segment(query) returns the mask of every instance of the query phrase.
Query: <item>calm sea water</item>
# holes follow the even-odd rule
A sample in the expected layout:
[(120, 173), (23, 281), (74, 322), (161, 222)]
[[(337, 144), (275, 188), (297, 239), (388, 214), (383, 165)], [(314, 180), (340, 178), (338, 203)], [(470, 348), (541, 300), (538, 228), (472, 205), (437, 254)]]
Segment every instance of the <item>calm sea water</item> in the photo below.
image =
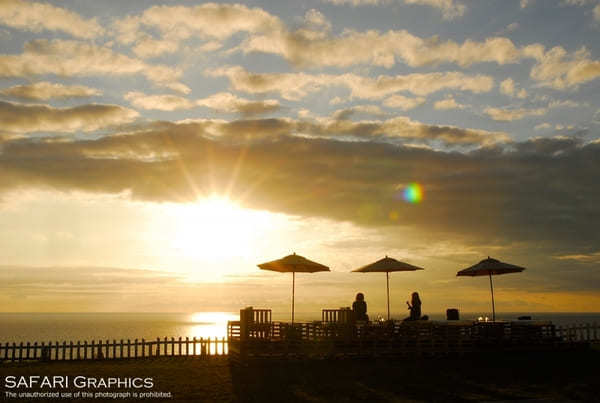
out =
[[(226, 312), (200, 312), (191, 314), (181, 313), (0, 313), (0, 342), (68, 341), (85, 340), (140, 339), (153, 340), (159, 337), (205, 337), (226, 337), (227, 320), (239, 320), (239, 314)], [(600, 313), (497, 313), (497, 319), (515, 320), (520, 315), (531, 315), (534, 320), (549, 320), (558, 325), (563, 325), (600, 322)], [(489, 313), (461, 313), (461, 319), (473, 319), (489, 315)], [(296, 321), (312, 321), (320, 318), (299, 314)], [(431, 320), (445, 320), (445, 314), (429, 314)], [(290, 318), (274, 316), (274, 320), (287, 320)]]

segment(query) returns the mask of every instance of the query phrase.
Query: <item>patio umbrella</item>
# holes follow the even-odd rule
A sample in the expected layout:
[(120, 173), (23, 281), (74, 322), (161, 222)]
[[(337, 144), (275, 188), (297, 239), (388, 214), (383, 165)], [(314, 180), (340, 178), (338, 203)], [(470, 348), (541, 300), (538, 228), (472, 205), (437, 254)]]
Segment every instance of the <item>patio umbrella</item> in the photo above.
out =
[(260, 264), (258, 264), (258, 267), (263, 270), (268, 270), (286, 273), (291, 272), (293, 275), (292, 300), (292, 324), (294, 321), (294, 309), (295, 287), (295, 272), (306, 273), (311, 273), (325, 271), (330, 271), (329, 267), (312, 261), (294, 253), (292, 254), (280, 259)]
[(492, 275), (497, 275), (511, 273), (522, 272), (526, 268), (506, 263), (493, 259), (488, 256), (488, 258), (481, 261), (477, 264), (457, 272), (457, 276), (480, 276), (487, 275), (489, 276), (492, 301), (493, 321), (495, 321), (495, 308), (493, 288)]
[(385, 258), (379, 260), (373, 263), (359, 268), (352, 271), (355, 272), (369, 273), (376, 272), (386, 272), (387, 294), (387, 319), (390, 319), (389, 285), (389, 273), (397, 271), (409, 271), (424, 270), (423, 268), (411, 265), (407, 263), (399, 261), (395, 259), (391, 258), (386, 255)]

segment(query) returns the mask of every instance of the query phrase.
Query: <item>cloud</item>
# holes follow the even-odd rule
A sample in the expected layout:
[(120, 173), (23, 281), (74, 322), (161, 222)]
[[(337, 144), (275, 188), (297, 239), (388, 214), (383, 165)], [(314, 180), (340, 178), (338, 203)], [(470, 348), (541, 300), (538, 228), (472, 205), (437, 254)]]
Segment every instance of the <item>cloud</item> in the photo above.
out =
[(415, 4), (424, 5), (440, 9), (442, 11), (444, 19), (451, 20), (457, 17), (463, 16), (466, 10), (466, 6), (462, 4), (453, 2), (455, 0), (403, 0), (407, 4)]
[(600, 21), (600, 4), (599, 4), (595, 6), (593, 10), (594, 15), (594, 19), (597, 21)]
[(465, 109), (466, 107), (467, 106), (456, 102), (456, 101), (453, 97), (449, 97), (443, 100), (437, 101), (434, 104), (434, 109), (439, 110)]
[(53, 74), (63, 76), (126, 75), (141, 74), (157, 85), (166, 87), (181, 92), (186, 93), (191, 90), (177, 81), (181, 75), (181, 71), (162, 65), (151, 65), (139, 60), (115, 52), (110, 48), (79, 41), (65, 40), (52, 40), (38, 39), (26, 43), (22, 54), (14, 55), (0, 54), (0, 77), (24, 77)]
[(400, 95), (393, 95), (383, 101), (383, 105), (392, 108), (396, 108), (404, 111), (413, 109), (424, 104), (426, 101), (426, 99), (422, 97), (410, 98)]
[(536, 125), (534, 128), (534, 130), (544, 130), (551, 129), (552, 127), (552, 125), (548, 123), (543, 123)]
[(27, 105), (0, 101), (0, 121), (4, 130), (15, 133), (48, 132), (74, 132), (79, 131), (90, 132), (103, 128), (131, 122), (138, 116), (137, 112), (117, 105), (90, 104), (69, 108), (56, 108), (46, 105)]
[(577, 86), (600, 77), (600, 61), (590, 59), (590, 52), (584, 47), (570, 54), (563, 48), (558, 46), (546, 51), (540, 46), (528, 46), (526, 51), (529, 55), (537, 60), (530, 73), (531, 78), (539, 82), (543, 85), (556, 89), (564, 89)]
[(103, 34), (104, 30), (95, 18), (91, 19), (85, 19), (79, 15), (71, 11), (45, 3), (34, 2), (19, 0), (3, 0), (0, 4), (0, 23), (15, 28), (35, 32), (39, 32), (44, 30), (55, 31), (61, 31), (78, 38), (91, 39), (99, 36)]
[(246, 138), (271, 139), (284, 135), (294, 135), (327, 138), (353, 138), (363, 140), (384, 140), (398, 142), (410, 140), (414, 143), (440, 142), (449, 145), (463, 146), (486, 145), (509, 141), (509, 137), (505, 133), (438, 125), (429, 125), (414, 121), (406, 117), (397, 117), (384, 120), (364, 120), (352, 121), (347, 119), (354, 114), (358, 113), (378, 115), (380, 110), (372, 106), (364, 105), (338, 111), (330, 118), (320, 118), (313, 121), (302, 120), (298, 121), (289, 118), (242, 120), (228, 122), (209, 120), (203, 120), (196, 122), (208, 136), (226, 139)]
[(589, 4), (594, 3), (598, 0), (562, 0), (561, 3), (561, 5), (566, 6), (583, 6)]
[[(177, 50), (180, 41), (187, 39), (193, 36), (207, 41), (210, 47), (203, 50), (207, 51), (216, 50), (214, 39), (222, 41), (239, 32), (252, 33), (257, 33), (277, 31), (283, 29), (283, 25), (279, 18), (259, 8), (252, 8), (239, 4), (225, 4), (207, 3), (201, 5), (189, 7), (185, 6), (169, 6), (165, 5), (153, 6), (147, 9), (140, 16), (129, 16), (118, 20), (114, 24), (116, 39), (121, 43), (134, 45), (134, 52), (140, 57), (154, 57)], [(152, 32), (157, 30), (160, 34), (160, 38), (154, 38)]]
[(279, 102), (273, 99), (254, 101), (238, 97), (232, 93), (222, 92), (210, 96), (204, 99), (197, 100), (196, 105), (203, 106), (222, 112), (231, 113), (239, 113), (248, 116), (264, 114), (276, 111), (280, 108)]
[(527, 97), (527, 91), (524, 89), (518, 89), (517, 86), (512, 78), (508, 78), (500, 83), (500, 92), (506, 95), (523, 99)]
[[(155, 124), (137, 132), (92, 139), (62, 141), (16, 139), (5, 142), (0, 157), (0, 193), (16, 188), (47, 187), (65, 191), (77, 190), (100, 193), (128, 193), (135, 199), (181, 201), (193, 200), (200, 195), (231, 188), (233, 167), (239, 164), (231, 197), (240, 197), (244, 206), (309, 217), (322, 217), (393, 230), (400, 222), (404, 228), (424, 229), (436, 237), (470, 239), (475, 245), (493, 243), (515, 244), (532, 241), (536, 248), (545, 245), (559, 255), (579, 253), (584, 248), (597, 247), (600, 239), (595, 223), (600, 216), (596, 173), (600, 168), (600, 143), (585, 143), (573, 138), (542, 138), (476, 149), (468, 152), (437, 151), (375, 141), (342, 141), (337, 137), (322, 137), (328, 134), (348, 132), (344, 128), (355, 129), (357, 135), (376, 131), (369, 122), (329, 121), (325, 123), (298, 122), (287, 119), (264, 119), (229, 122), (209, 121), (181, 124)], [(468, 134), (464, 129), (429, 126), (402, 119), (386, 123), (406, 132), (404, 136), (457, 139)], [(417, 205), (405, 204), (401, 196), (404, 185), (419, 182), (426, 193), (423, 202)], [(390, 220), (390, 212), (395, 212), (398, 220)], [(161, 158), (147, 158), (160, 152)], [(294, 130), (304, 135), (295, 137)]]
[(149, 95), (136, 91), (129, 91), (124, 96), (125, 99), (131, 102), (131, 104), (137, 108), (149, 110), (155, 110), (170, 111), (182, 109), (190, 109), (196, 106), (194, 102), (182, 97), (174, 95)]
[(103, 95), (101, 91), (97, 89), (79, 85), (74, 85), (70, 86), (57, 83), (43, 82), (35, 82), (37, 83), (25, 85), (19, 85), (0, 90), (0, 94), (28, 100), (47, 100), (55, 98), (60, 99), (87, 97)]
[(531, 5), (533, 4), (534, 0), (520, 0), (520, 7), (521, 9), (526, 8)]
[(555, 256), (556, 259), (563, 260), (569, 260), (581, 262), (600, 263), (600, 251), (584, 254), (579, 254), (563, 255)]
[[(420, 5), (432, 7), (440, 10), (443, 14), (444, 19), (450, 20), (464, 15), (466, 8), (463, 4), (457, 3), (453, 0), (403, 0), (405, 4), (412, 5)], [(391, 2), (391, 0), (322, 0), (322, 1), (337, 5), (366, 6), (373, 6), (383, 4), (387, 4)]]
[(224, 92), (215, 94), (203, 99), (195, 100), (191, 100), (181, 97), (173, 95), (149, 95), (135, 91), (126, 93), (124, 98), (132, 103), (135, 107), (148, 110), (156, 110), (169, 111), (185, 109), (191, 109), (200, 106), (207, 107), (220, 112), (233, 113), (238, 113), (249, 116), (262, 114), (277, 111), (280, 107), (278, 100), (267, 100), (253, 101), (238, 97), (233, 94)]
[(385, 116), (386, 114), (379, 106), (373, 105), (358, 105), (348, 108), (342, 109), (335, 111), (332, 115), (332, 119), (337, 120), (347, 120), (354, 115), (359, 114), (369, 115), (374, 116)]
[(367, 64), (389, 68), (395, 65), (397, 58), (412, 67), (452, 63), (465, 67), (475, 63), (494, 62), (499, 64), (516, 63), (521, 57), (520, 51), (509, 38), (497, 37), (488, 38), (481, 42), (467, 40), (461, 44), (451, 40), (442, 41), (438, 36), (424, 39), (411, 34), (405, 30), (393, 30), (383, 33), (373, 30), (361, 32), (347, 30), (338, 36), (323, 33), (319, 38), (313, 35), (310, 39), (300, 31), (291, 32), (285, 30), (263, 35), (259, 34), (251, 35), (239, 48), (245, 52), (258, 52), (278, 54), (296, 66), (305, 67), (316, 67), (327, 66), (346, 67), (358, 64)]
[(156, 40), (149, 36), (141, 36), (137, 41), (133, 49), (134, 53), (139, 57), (144, 58), (151, 58), (160, 56), (164, 54), (177, 52), (179, 47), (179, 42), (172, 40)]
[(493, 88), (494, 82), (490, 76), (480, 75), (471, 76), (458, 72), (430, 73), (418, 73), (394, 76), (381, 75), (375, 78), (361, 76), (351, 73), (336, 75), (321, 74), (315, 75), (304, 73), (252, 73), (239, 66), (214, 69), (207, 72), (210, 77), (227, 77), (233, 89), (240, 91), (259, 94), (277, 92), (285, 99), (297, 100), (328, 87), (344, 87), (350, 90), (353, 97), (364, 99), (378, 99), (402, 91), (407, 91), (417, 95), (425, 95), (446, 89), (454, 89), (476, 93), (487, 92)]
[(494, 120), (499, 121), (510, 121), (519, 120), (529, 116), (543, 116), (548, 112), (547, 108), (539, 108), (533, 109), (519, 108), (513, 109), (488, 107), (484, 109), (484, 112)]

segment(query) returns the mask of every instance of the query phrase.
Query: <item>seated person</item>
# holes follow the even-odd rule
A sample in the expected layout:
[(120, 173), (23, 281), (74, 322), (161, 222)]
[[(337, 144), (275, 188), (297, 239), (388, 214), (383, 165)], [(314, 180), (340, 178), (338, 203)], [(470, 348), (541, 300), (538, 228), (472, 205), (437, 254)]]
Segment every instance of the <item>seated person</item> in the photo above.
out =
[(355, 300), (352, 305), (352, 309), (354, 313), (355, 319), (358, 321), (368, 321), (367, 309), (367, 305), (364, 299), (363, 293), (358, 293)]
[(421, 319), (421, 301), (417, 292), (413, 292), (411, 296), (411, 302), (410, 304), (407, 300), (406, 302), (410, 311), (410, 316), (404, 320), (407, 321), (417, 320)]

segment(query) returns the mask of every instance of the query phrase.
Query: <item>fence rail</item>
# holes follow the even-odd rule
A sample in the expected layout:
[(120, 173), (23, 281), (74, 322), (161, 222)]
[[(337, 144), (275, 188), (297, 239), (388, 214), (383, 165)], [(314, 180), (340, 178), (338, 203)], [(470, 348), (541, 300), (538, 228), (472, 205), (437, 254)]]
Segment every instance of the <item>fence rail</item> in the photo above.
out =
[(0, 361), (12, 361), (37, 360), (47, 361), (54, 360), (119, 359), (129, 359), (170, 356), (187, 357), (210, 357), (227, 355), (229, 351), (228, 341), (224, 338), (182, 338), (166, 337), (153, 340), (138, 339), (130, 340), (95, 340), (89, 341), (36, 342), (5, 343), (0, 345)]

